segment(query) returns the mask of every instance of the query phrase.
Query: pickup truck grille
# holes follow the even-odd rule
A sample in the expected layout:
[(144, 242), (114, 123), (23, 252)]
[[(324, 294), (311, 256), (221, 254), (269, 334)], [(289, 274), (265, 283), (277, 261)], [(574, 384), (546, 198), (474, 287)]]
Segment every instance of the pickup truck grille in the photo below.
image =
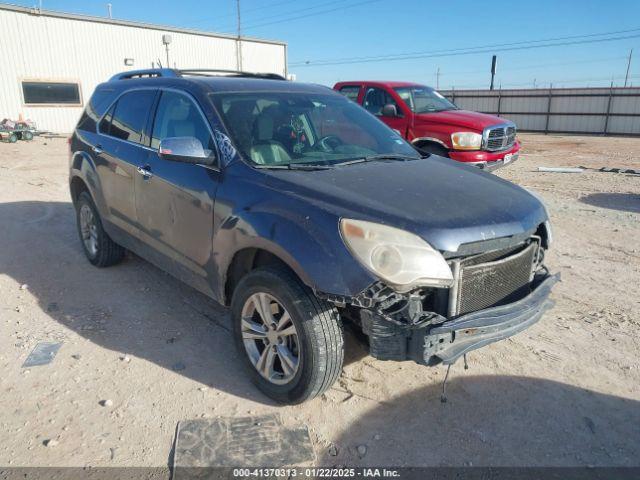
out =
[(504, 303), (508, 303), (516, 300), (528, 293), (534, 270), (534, 264), (540, 244), (534, 241), (527, 246), (499, 252), (491, 252), (463, 259), (459, 261), (456, 283), (451, 292), (449, 315), (453, 317)]
[(516, 134), (516, 129), (515, 125), (503, 125), (501, 126), (493, 127), (487, 130), (485, 134), (485, 149), (489, 151), (497, 151), (510, 148), (515, 142)]

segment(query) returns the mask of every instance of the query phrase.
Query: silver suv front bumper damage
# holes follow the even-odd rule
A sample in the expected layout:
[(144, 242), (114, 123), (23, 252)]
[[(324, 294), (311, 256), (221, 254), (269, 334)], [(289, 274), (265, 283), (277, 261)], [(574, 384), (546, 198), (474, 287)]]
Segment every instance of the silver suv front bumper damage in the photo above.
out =
[(418, 324), (401, 324), (370, 309), (364, 308), (360, 310), (361, 328), (369, 338), (369, 351), (372, 356), (381, 360), (413, 360), (422, 365), (451, 364), (466, 353), (519, 333), (537, 322), (555, 303), (549, 297), (553, 286), (561, 279), (559, 274), (552, 275), (545, 273), (536, 276), (527, 295), (519, 300), (506, 304), (487, 308), (458, 316), (450, 319), (433, 312), (424, 315)]
[(468, 352), (514, 335), (526, 329), (538, 321), (546, 311), (555, 304), (549, 297), (552, 288), (561, 278), (558, 274), (548, 276), (537, 285), (529, 295), (518, 301), (505, 305), (485, 309), (467, 314), (433, 327), (423, 337), (423, 343), (414, 346), (413, 357), (420, 353), (415, 348), (421, 349), (423, 362), (427, 364), (439, 363), (452, 364), (460, 357)]

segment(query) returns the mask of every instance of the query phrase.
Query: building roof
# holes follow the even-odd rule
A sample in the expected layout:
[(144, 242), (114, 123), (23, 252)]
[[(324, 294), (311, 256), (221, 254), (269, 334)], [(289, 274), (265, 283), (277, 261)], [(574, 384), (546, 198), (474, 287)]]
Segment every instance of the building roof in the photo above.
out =
[[(149, 29), (211, 37), (236, 40), (237, 36), (198, 30), (182, 28), (170, 26), (114, 19), (110, 18), (53, 11), (10, 4), (0, 3), (0, 10), (5, 10), (37, 16), (57, 18), (80, 21), (100, 23), (123, 26), (127, 27)], [(249, 42), (266, 43), (286, 46), (286, 42), (241, 36), (242, 42)]]

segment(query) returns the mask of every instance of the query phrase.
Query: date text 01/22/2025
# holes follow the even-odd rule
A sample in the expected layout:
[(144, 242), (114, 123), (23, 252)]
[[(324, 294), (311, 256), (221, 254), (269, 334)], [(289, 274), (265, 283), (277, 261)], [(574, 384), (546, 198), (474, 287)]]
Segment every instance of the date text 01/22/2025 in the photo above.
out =
[(275, 477), (292, 478), (359, 478), (399, 478), (401, 475), (399, 471), (394, 469), (380, 468), (311, 468), (239, 468), (233, 470), (233, 478), (271, 478)]

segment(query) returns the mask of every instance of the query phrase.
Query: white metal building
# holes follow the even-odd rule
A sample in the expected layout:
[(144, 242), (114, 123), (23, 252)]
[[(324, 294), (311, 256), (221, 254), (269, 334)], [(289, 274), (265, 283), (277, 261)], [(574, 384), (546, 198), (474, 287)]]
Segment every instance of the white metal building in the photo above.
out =
[(275, 73), (287, 76), (287, 45), (281, 42), (223, 35), (206, 32), (87, 16), (47, 11), (4, 4), (0, 4), (0, 37), (3, 47), (0, 56), (0, 121), (4, 118), (33, 120), (40, 130), (67, 133), (72, 131), (86, 102), (96, 86), (119, 71), (167, 66), (167, 54), (163, 36), (170, 35), (169, 54), (169, 67), (174, 68), (211, 68)]

